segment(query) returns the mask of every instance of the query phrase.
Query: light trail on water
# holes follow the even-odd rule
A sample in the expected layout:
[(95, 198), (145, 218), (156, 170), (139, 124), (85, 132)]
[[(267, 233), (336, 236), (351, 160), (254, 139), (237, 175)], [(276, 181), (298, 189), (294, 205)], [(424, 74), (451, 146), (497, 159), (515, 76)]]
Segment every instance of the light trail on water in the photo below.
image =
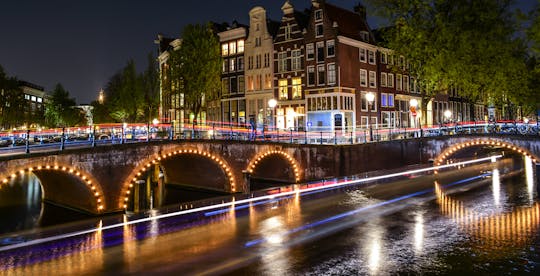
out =
[[(0, 248), (0, 252), (56, 241), (93, 233), (100, 231), (125, 227), (125, 226), (154, 221), (162, 219), (214, 210), (205, 215), (210, 215), (222, 213), (221, 208), (226, 208), (230, 211), (230, 207), (243, 209), (247, 207), (241, 205), (254, 203), (261, 204), (260, 201), (271, 202), (275, 200), (288, 198), (292, 195), (299, 194), (300, 196), (310, 194), (314, 192), (321, 192), (329, 189), (355, 185), (385, 179), (413, 174), (426, 172), (488, 161), (502, 157), (502, 154), (493, 156), (444, 165), (435, 166), (427, 168), (406, 171), (384, 175), (333, 183), (315, 187), (311, 187), (269, 195), (255, 197), (228, 202), (169, 213), (152, 216), (105, 226), (47, 237), (5, 246)], [(374, 206), (380, 206), (384, 205), (427, 193), (433, 191), (433, 189), (429, 189), (418, 192), (373, 205)], [(328, 218), (327, 219), (301, 227), (311, 227), (336, 219)], [(257, 240), (246, 243), (246, 246), (252, 246), (265, 240)], [(373, 207), (368, 206), (363, 208), (351, 211), (349, 215), (360, 212), (364, 209)], [(339, 217), (347, 216), (340, 213)]]

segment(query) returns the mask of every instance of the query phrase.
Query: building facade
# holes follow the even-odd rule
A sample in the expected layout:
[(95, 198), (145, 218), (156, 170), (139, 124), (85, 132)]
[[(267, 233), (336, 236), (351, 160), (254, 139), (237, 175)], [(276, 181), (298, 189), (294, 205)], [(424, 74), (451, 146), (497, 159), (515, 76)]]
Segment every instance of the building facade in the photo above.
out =
[(274, 97), (273, 88), (274, 69), (273, 68), (273, 37), (270, 30), (266, 15), (266, 10), (261, 7), (255, 7), (249, 11), (250, 20), (249, 33), (248, 37), (245, 43), (245, 59), (247, 60), (245, 70), (246, 90), (245, 92), (247, 120), (250, 125), (259, 129), (263, 129), (272, 124), (272, 111), (267, 102)]
[(245, 52), (245, 43), (247, 32), (247, 28), (238, 24), (237, 22), (233, 22), (232, 26), (226, 30), (218, 33), (220, 42), (222, 62), (222, 70), (221, 79), (222, 83), (221, 88), (220, 102), (221, 110), (219, 118), (214, 118), (217, 116), (212, 116), (212, 120), (223, 122), (227, 122), (235, 124), (244, 124), (246, 120), (245, 75), (244, 76), (245, 62), (244, 54)]

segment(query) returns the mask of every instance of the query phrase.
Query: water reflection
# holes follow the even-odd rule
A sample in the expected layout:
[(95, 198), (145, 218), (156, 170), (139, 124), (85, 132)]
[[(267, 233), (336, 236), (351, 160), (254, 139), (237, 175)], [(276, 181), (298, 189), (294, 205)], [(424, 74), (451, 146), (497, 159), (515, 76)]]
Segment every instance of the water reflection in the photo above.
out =
[(496, 206), (500, 206), (500, 192), (501, 194), (500, 187), (500, 174), (498, 169), (496, 168), (494, 168), (492, 174), (492, 185), (493, 197), (495, 205)]
[[(527, 156), (525, 156), (525, 171), (527, 188), (527, 192), (529, 200), (529, 204), (532, 204), (534, 200), (534, 172), (533, 163), (531, 157)], [(536, 172), (539, 173), (540, 173), (540, 172)]]
[(521, 247), (530, 243), (536, 238), (536, 233), (539, 227), (540, 217), (540, 204), (537, 202), (530, 206), (513, 208), (510, 212), (500, 213), (493, 210), (486, 212), (478, 212), (465, 206), (463, 202), (455, 199), (445, 194), (438, 183), (435, 183), (437, 197), (441, 213), (451, 218), (460, 228), (468, 233), (473, 237), (483, 241), (478, 245), (494, 247), (501, 249), (508, 246), (517, 247)]
[(414, 246), (415, 252), (418, 256), (418, 254), (422, 253), (424, 236), (424, 224), (423, 213), (417, 213), (415, 217), (414, 232)]

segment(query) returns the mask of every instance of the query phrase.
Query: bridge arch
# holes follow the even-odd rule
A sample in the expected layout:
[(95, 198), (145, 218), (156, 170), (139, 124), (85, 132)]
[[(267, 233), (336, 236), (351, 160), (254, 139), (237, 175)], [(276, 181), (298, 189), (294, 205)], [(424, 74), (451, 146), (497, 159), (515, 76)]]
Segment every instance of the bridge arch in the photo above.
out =
[(152, 165), (158, 164), (171, 159), (176, 156), (189, 154), (196, 155), (212, 162), (220, 169), (221, 169), (228, 182), (228, 187), (223, 187), (234, 193), (237, 192), (235, 180), (231, 167), (225, 160), (219, 157), (219, 156), (208, 151), (204, 151), (196, 149), (190, 149), (185, 148), (167, 152), (169, 153), (158, 154), (144, 161), (132, 172), (128, 178), (129, 179), (123, 186), (119, 201), (120, 207), (124, 209), (127, 208), (133, 188), (139, 180), (143, 180), (145, 173), (151, 169)]
[(502, 140), (498, 140), (489, 138), (487, 139), (477, 139), (470, 141), (465, 141), (457, 143), (446, 149), (441, 152), (434, 160), (434, 165), (443, 165), (446, 160), (455, 153), (463, 149), (479, 146), (493, 146), (505, 148), (512, 151), (523, 155), (531, 158), (535, 162), (539, 158), (528, 150), (524, 148), (509, 142)]
[[(48, 199), (55, 198), (61, 199), (66, 194), (58, 195), (51, 194), (50, 190), (62, 190), (65, 186), (52, 183), (56, 181), (59, 174), (64, 180), (66, 176), (72, 178), (77, 186), (87, 191), (89, 196), (94, 197), (88, 203), (88, 205), (78, 205), (74, 203), (80, 200), (84, 203), (87, 203), (87, 198), (83, 198), (87, 195), (80, 195), (80, 193), (71, 193), (72, 196), (68, 203), (59, 201), (56, 203), (60, 203), (68, 207), (72, 207), (78, 209), (88, 211), (92, 213), (102, 213), (105, 209), (105, 201), (103, 197), (104, 194), (101, 185), (89, 174), (71, 166), (66, 166), (58, 164), (42, 164), (38, 165), (31, 165), (5, 174), (0, 176), (1, 181), (0, 186), (5, 185), (20, 176), (31, 173), (35, 175), (40, 181), (44, 194), (44, 198)], [(73, 182), (66, 184), (68, 185), (73, 184)]]
[(290, 156), (287, 152), (280, 150), (269, 150), (259, 154), (250, 161), (246, 170), (248, 173), (253, 174), (264, 159), (273, 156), (279, 156), (285, 159), (289, 163), (289, 167), (292, 168), (293, 177), (296, 183), (300, 182), (301, 178), (299, 167), (299, 165), (294, 158)]

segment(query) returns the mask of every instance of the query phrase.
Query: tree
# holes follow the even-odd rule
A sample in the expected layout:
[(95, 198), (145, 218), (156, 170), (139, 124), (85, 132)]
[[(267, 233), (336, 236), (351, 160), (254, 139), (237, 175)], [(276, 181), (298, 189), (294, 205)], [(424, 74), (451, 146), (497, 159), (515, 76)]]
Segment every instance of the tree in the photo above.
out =
[(148, 54), (148, 67), (141, 76), (142, 87), (143, 91), (145, 108), (144, 111), (144, 119), (150, 121), (150, 118), (157, 117), (158, 113), (159, 101), (159, 77), (158, 68), (156, 62), (156, 58), (152, 54)]
[(25, 103), (23, 94), (19, 87), (17, 78), (12, 77), (8, 77), (3, 68), (0, 65), (0, 125), (2, 129), (10, 129), (14, 127), (17, 127), (25, 123), (25, 119), (24, 107)]
[[(512, 0), (371, 0), (371, 5), (376, 8), (377, 12), (396, 26), (388, 29), (383, 35), (387, 43), (387, 47), (396, 51), (396, 55), (402, 55), (410, 64), (408, 73), (416, 78), (425, 98), (429, 100), (436, 94), (445, 92), (452, 87), (460, 87), (461, 96), (477, 101), (488, 103), (504, 103), (510, 101), (516, 102), (523, 96), (522, 91), (527, 91), (526, 58), (526, 49), (524, 41), (515, 35), (517, 25), (511, 9)], [(423, 101), (424, 106), (429, 101)]]
[(52, 93), (51, 97), (45, 106), (45, 122), (47, 126), (52, 127), (65, 127), (74, 126), (86, 123), (83, 115), (79, 109), (75, 107), (76, 103), (74, 98), (69, 98), (69, 92), (59, 83), (58, 83)]
[(221, 67), (221, 61), (219, 45), (219, 41), (212, 31), (210, 24), (206, 25), (198, 25), (186, 25), (182, 33), (182, 43), (179, 50), (171, 52), (170, 62), (172, 82), (176, 83), (179, 92), (183, 94), (184, 102), (185, 107), (194, 114), (194, 123), (195, 125), (206, 102), (216, 99), (219, 95)]

